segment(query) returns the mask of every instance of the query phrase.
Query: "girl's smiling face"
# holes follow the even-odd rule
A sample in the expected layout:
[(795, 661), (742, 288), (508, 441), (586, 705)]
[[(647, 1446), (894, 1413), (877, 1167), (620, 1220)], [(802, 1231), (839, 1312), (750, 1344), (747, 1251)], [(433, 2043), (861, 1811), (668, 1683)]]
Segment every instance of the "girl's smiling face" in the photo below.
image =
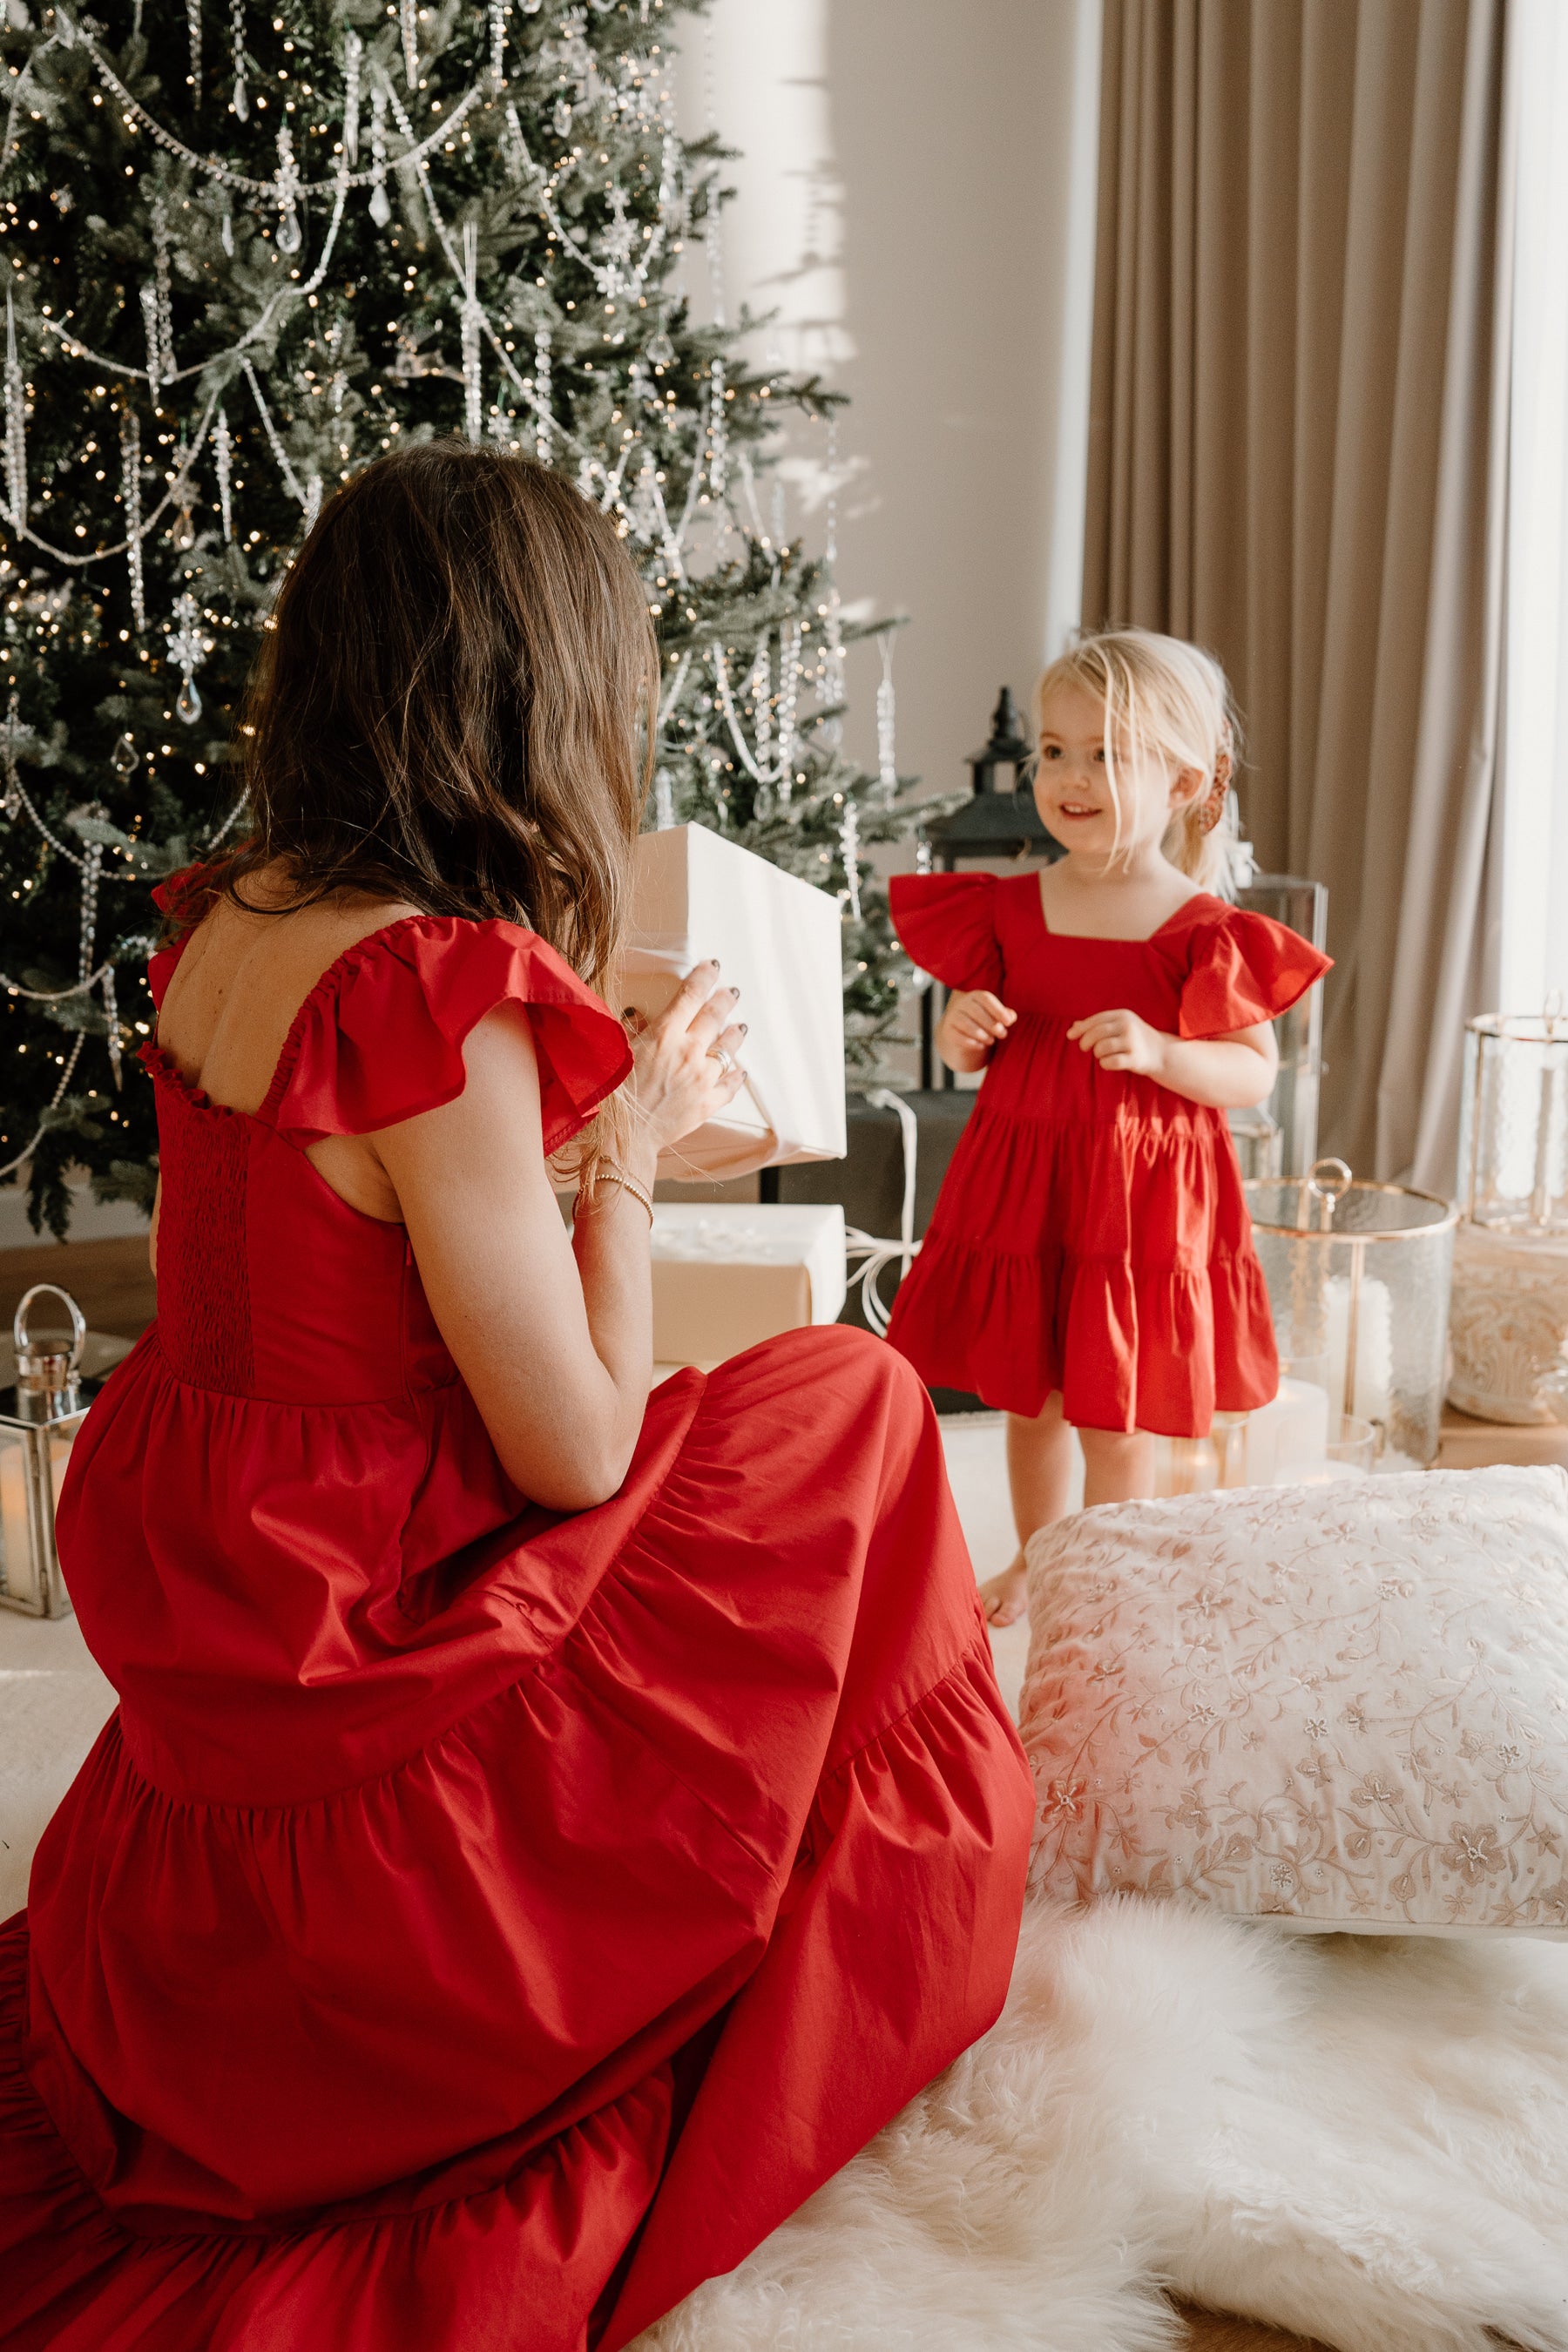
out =
[(1162, 842), (1173, 814), (1203, 790), (1203, 779), (1196, 771), (1175, 769), (1152, 750), (1134, 756), (1126, 740), (1111, 740), (1114, 786), (1105, 761), (1105, 714), (1102, 701), (1079, 684), (1061, 680), (1048, 688), (1041, 705), (1038, 761), (1034, 782), (1034, 798), (1043, 825), (1062, 846), (1098, 864), (1131, 857), (1140, 849)]

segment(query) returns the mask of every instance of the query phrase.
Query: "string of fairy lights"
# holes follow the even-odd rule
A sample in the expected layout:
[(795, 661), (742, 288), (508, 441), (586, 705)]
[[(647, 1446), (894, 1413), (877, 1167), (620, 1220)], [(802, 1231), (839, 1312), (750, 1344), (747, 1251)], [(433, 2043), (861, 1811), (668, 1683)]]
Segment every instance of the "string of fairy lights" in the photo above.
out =
[[(695, 202), (716, 165), (678, 137), (668, 43), (595, 47), (588, 21), (617, 8), (657, 28), (665, 0), (591, 0), (563, 11), (526, 69), (553, 77), (544, 118), (559, 146), (552, 160), (531, 152), (519, 110), (512, 20), (539, 16), (545, 0), (474, 0), (484, 66), (450, 97), (431, 87), (416, 0), (391, 0), (392, 40), (341, 30), (331, 93), (294, 54), (267, 88), (247, 37), (246, 0), (229, 0), (230, 114), (242, 125), (275, 118), (276, 168), (261, 178), (175, 131), (127, 86), (91, 20), (57, 4), (50, 31), (11, 72), (0, 176), (47, 111), (38, 68), (53, 50), (76, 54), (97, 82), (89, 97), (175, 165), (151, 205), (152, 271), (123, 300), (132, 358), (98, 349), (52, 301), (36, 303), (26, 331), (81, 373), (89, 428), (81, 460), (121, 513), (107, 542), (79, 520), (63, 545), (47, 515), (53, 493), (29, 489), (27, 429), (33, 395), (12, 288), (6, 289), (0, 517), (11, 544), (0, 568), (5, 614), (47, 644), (70, 625), (69, 584), (32, 585), (26, 551), (101, 596), (105, 566), (125, 563), (133, 627), (119, 631), (124, 664), (151, 658), (143, 637), (163, 638), (174, 693), (165, 723), (193, 727), (203, 711), (198, 676), (223, 631), (248, 625), (202, 593), (194, 569), (174, 589), (165, 620), (151, 614), (147, 549), (161, 541), (176, 559), (193, 549), (199, 506), (217, 515), (224, 544), (248, 551), (263, 535), (242, 530), (240, 469), (268, 461), (308, 530), (327, 488), (321, 471), (294, 462), (256, 362), (285, 326), (319, 307), (353, 203), (363, 201), (378, 231), (392, 220), (389, 179), (421, 201), (458, 320), (459, 365), (432, 362), (416, 332), (389, 319), (397, 351), (381, 383), (441, 374), (458, 383), (465, 433), (564, 468), (636, 545), (655, 618), (700, 625), (700, 583), (747, 539), (779, 565), (785, 543), (779, 512), (764, 526), (749, 451), (732, 444), (724, 356), (713, 352), (701, 394), (697, 452), (672, 510), (666, 436), (681, 422), (673, 343), (662, 322), (619, 362), (634, 317), (668, 299), (654, 276), (696, 234), (708, 243), (717, 328), (726, 326), (719, 205)], [(837, 452), (829, 423), (825, 595), (812, 612), (760, 626), (743, 648), (714, 636), (668, 653), (656, 778), (656, 821), (674, 822), (673, 758), (740, 762), (760, 814), (791, 804), (806, 728), (837, 743), (846, 646), (837, 585)], [(138, 820), (124, 833), (107, 824), (101, 802), (70, 813), (74, 846), (41, 813), (23, 771), (43, 748), (22, 717), (14, 649), (0, 754), (0, 817), (29, 826), (79, 877), (79, 975), (61, 988), (37, 988), (0, 971), (0, 990), (41, 1005), (95, 999), (103, 1013), (110, 1084), (118, 1089), (127, 1034), (115, 1000), (115, 963), (151, 946), (141, 938), (99, 952), (102, 891), (155, 868)], [(485, 294), (476, 223), (448, 221), (435, 175), (483, 130), (490, 134), (514, 197), (543, 224), (549, 257), (574, 259), (597, 297), (597, 341), (542, 298), (531, 320)], [(230, 343), (189, 358), (178, 350), (171, 287), (178, 207), (216, 206), (223, 251), (234, 254), (236, 207), (260, 222), (275, 282)], [(627, 374), (611, 414), (619, 446), (592, 446), (555, 395), (563, 358), (593, 376), (595, 352)], [(308, 340), (305, 394), (342, 415), (341, 324)], [(605, 179), (598, 228), (574, 226), (567, 197), (609, 158), (612, 134), (643, 186)], [(878, 702), (879, 791), (889, 804), (899, 791), (889, 637)], [(859, 920), (858, 814), (846, 792), (840, 827), (847, 913)], [(173, 752), (172, 741), (142, 751), (127, 730), (109, 756), (120, 782)], [(201, 5), (186, 0), (194, 111), (199, 121), (204, 86)], [(58, 1061), (51, 1112), (72, 1087), (89, 1033), (80, 1027)], [(241, 797), (190, 854), (209, 854), (241, 821)], [(47, 1121), (0, 1166), (5, 1178), (26, 1163)], [(356, 457), (345, 429), (334, 444), (345, 479)], [(380, 447), (392, 447), (401, 422), (384, 406)], [(314, 209), (324, 215), (313, 264), (304, 258)], [(103, 624), (101, 603), (79, 616), (85, 628)], [(5, 199), (0, 236), (22, 215)], [(154, 439), (143, 436), (142, 402), (151, 404)], [(408, 261), (403, 292), (413, 295), (418, 265)]]

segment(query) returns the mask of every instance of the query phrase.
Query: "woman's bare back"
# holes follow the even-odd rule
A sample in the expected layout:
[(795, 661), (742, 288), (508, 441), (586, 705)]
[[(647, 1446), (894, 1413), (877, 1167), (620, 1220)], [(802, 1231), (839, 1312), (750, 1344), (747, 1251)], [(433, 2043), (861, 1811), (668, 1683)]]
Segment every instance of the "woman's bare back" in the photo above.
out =
[[(357, 941), (418, 910), (405, 904), (346, 893), (287, 912), (286, 888), (277, 869), (267, 869), (243, 886), (257, 912), (220, 898), (190, 937), (171, 980), (158, 1023), (158, 1041), (190, 1084), (199, 1086), (214, 1102), (253, 1115), (264, 1101), (295, 1016), (322, 975)], [(353, 1207), (385, 1221), (402, 1220), (395, 1193), (373, 1150), (358, 1137), (329, 1137), (310, 1147), (308, 1156), (326, 1182)]]

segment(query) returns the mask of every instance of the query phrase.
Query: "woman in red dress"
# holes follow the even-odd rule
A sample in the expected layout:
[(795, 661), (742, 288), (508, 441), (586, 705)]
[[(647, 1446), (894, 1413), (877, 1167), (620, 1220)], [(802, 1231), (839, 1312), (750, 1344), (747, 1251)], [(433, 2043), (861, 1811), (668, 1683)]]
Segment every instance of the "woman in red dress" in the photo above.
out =
[(1215, 1411), (1246, 1412), (1271, 1401), (1279, 1384), (1272, 1322), (1225, 1109), (1263, 1102), (1278, 1070), (1271, 1023), (1327, 969), (1327, 960), (1289, 929), (1230, 905), (1205, 884), (1224, 883), (1234, 718), (1219, 665), (1184, 642), (1131, 628), (1085, 636), (1042, 679), (1036, 801), (1043, 824), (1067, 854), (1042, 873), (900, 877), (890, 887), (892, 919), (915, 963), (953, 990), (938, 1033), (942, 1055), (955, 1070), (986, 1072), (916, 1262), (897, 1294), (888, 1335), (929, 1381), (971, 1391), (1007, 1413), (1008, 1465), (1019, 1553), (981, 1589), (992, 1622), (1009, 1624), (1023, 1612), (1026, 1539), (1068, 1509), (1074, 1428), (1082, 1444), (1089, 1506), (1152, 1492), (1152, 1435), (1204, 1436)]
[[(162, 1193), (154, 1227), (159, 1318), (106, 1388), (78, 1442), (59, 1513), (60, 1555), (84, 1632), (121, 1702), (38, 1848), (27, 1911), (0, 1931), (0, 2342), (16, 2352), (461, 2352), (619, 2347), (706, 2276), (731, 2268), (997, 2014), (1016, 1940), (1031, 1808), (1027, 1770), (1000, 1701), (930, 1409), (898, 1356), (845, 1329), (801, 1331), (652, 1394), (647, 1190), (657, 1152), (726, 1098), (742, 1040), (731, 992), (705, 966), (633, 1048), (606, 1006), (645, 778), (635, 748), (658, 674), (642, 590), (608, 522), (543, 468), (451, 443), (382, 460), (327, 508), (286, 582), (248, 716), (254, 841), (163, 893), (169, 939), (153, 961)], [(586, 1157), (570, 1237), (545, 1163), (574, 1137)]]

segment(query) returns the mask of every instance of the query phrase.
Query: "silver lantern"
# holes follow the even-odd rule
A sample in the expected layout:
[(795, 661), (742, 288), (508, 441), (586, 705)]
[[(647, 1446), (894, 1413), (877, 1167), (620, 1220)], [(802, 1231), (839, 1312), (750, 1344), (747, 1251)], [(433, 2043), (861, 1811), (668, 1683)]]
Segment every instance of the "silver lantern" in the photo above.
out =
[[(0, 1390), (0, 1605), (35, 1616), (55, 1618), (69, 1613), (70, 1604), (62, 1582), (55, 1538), (55, 1509), (71, 1444), (100, 1381), (82, 1375), (82, 1358), (88, 1337), (84, 1318), (75, 1300), (58, 1286), (45, 1283), (32, 1286), (17, 1305), (13, 1328), (15, 1360), (13, 1386)], [(47, 1297), (60, 1302), (68, 1318), (68, 1332), (30, 1330), (34, 1303)]]

